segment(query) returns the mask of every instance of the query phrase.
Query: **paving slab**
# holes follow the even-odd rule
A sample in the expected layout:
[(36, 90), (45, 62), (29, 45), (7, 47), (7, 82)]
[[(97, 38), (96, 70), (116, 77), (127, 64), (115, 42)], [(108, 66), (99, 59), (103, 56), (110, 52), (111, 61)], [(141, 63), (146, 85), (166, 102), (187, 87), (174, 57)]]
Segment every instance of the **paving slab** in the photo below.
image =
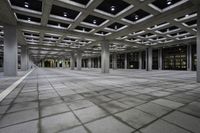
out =
[(86, 127), (93, 133), (130, 133), (134, 131), (134, 129), (122, 123), (116, 119), (110, 116), (111, 117), (107, 117), (93, 122), (86, 124)]

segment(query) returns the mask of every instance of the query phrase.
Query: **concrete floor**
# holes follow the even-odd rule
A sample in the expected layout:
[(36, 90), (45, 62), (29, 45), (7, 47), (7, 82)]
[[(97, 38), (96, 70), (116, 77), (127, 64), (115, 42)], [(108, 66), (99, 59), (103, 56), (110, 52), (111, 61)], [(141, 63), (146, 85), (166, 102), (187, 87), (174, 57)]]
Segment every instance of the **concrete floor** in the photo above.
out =
[(36, 69), (33, 73), (26, 78), (17, 88), (0, 103), (0, 111), (1, 115), (0, 126), (0, 133), (200, 133), (200, 84), (197, 84), (195, 80), (195, 72), (179, 71), (154, 71), (150, 72), (135, 70), (111, 70), (111, 74), (102, 74), (96, 69), (84, 69), (81, 71), (74, 71), (66, 69)]
[(27, 73), (24, 71), (18, 71), (18, 73), (16, 77), (12, 77), (4, 76), (3, 72), (0, 72), (0, 93), (11, 85), (13, 84), (11, 83), (13, 83), (19, 79)]

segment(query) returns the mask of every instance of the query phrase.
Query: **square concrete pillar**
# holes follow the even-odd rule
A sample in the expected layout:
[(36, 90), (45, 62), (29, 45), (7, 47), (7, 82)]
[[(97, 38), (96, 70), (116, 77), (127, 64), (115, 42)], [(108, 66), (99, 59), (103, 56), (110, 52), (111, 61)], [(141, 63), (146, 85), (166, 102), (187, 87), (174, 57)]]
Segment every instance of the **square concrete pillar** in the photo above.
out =
[(17, 41), (16, 26), (8, 25), (4, 25), (4, 75), (7, 76), (15, 76), (17, 75), (18, 63), (18, 48)]
[(77, 70), (81, 70), (82, 64), (82, 55), (81, 51), (78, 51), (77, 54)]
[(28, 65), (30, 70), (33, 66), (33, 62), (31, 57), (29, 55)]
[(101, 58), (99, 56), (98, 59), (98, 68), (101, 68), (101, 63), (100, 62)]
[(125, 57), (124, 60), (125, 58), (124, 63), (124, 69), (127, 69), (127, 53), (123, 54), (125, 55)]
[(91, 64), (92, 66), (91, 62), (91, 58), (88, 58), (88, 68), (91, 68)]
[(57, 68), (61, 67), (60, 66), (60, 61), (61, 60), (57, 59)]
[(63, 59), (62, 62), (62, 68), (63, 68), (67, 67), (65, 65), (65, 59)]
[(57, 67), (56, 66), (56, 60), (54, 58), (53, 63), (53, 68)]
[(71, 53), (70, 64), (70, 69), (73, 70), (74, 70), (75, 66), (75, 57), (74, 52)]
[(139, 51), (139, 69), (142, 69), (142, 51)]
[(109, 64), (110, 66), (109, 62), (110, 64), (110, 58), (109, 60), (110, 56), (109, 58), (110, 55), (109, 50), (109, 46), (108, 42), (104, 41), (101, 45), (101, 69), (102, 73), (109, 73)]
[(113, 56), (112, 63), (113, 69), (117, 69), (117, 54), (115, 53), (113, 53), (113, 54), (112, 58)]
[(94, 58), (92, 58), (91, 61), (91, 68), (94, 68)]
[(146, 69), (147, 71), (151, 71), (152, 69), (152, 48), (150, 47), (149, 46), (146, 50), (146, 67), (147, 65)]
[(200, 8), (198, 8), (197, 17), (197, 82), (199, 82), (200, 84)]
[(159, 48), (158, 51), (158, 61), (159, 65), (158, 63), (159, 70), (160, 70), (164, 69), (162, 67), (162, 48)]
[(192, 69), (192, 48), (191, 44), (188, 44), (187, 47), (187, 71), (191, 71)]
[(42, 65), (43, 69), (45, 66), (45, 62), (46, 61), (42, 60)]
[(21, 70), (24, 71), (28, 70), (28, 50), (27, 52), (28, 48), (27, 50), (27, 45), (22, 45), (21, 48)]

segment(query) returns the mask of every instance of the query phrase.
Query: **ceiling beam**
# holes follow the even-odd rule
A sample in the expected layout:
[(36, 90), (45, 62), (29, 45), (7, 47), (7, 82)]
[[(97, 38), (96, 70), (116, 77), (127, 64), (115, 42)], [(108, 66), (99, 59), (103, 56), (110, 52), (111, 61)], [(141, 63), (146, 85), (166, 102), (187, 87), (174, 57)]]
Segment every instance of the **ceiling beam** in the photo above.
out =
[(13, 12), (11, 8), (10, 7), (10, 2), (9, 4), (8, 0), (0, 0), (0, 16), (1, 20), (0, 18), (0, 23), (5, 24), (13, 25), (17, 25), (17, 22)]
[(177, 16), (181, 16), (181, 15), (189, 13), (187, 12), (192, 12), (197, 10), (196, 7), (195, 8), (191, 2), (186, 2), (188, 3), (185, 3), (177, 7), (167, 11), (163, 13), (160, 13), (159, 15), (152, 17), (147, 20), (144, 21), (137, 24), (130, 25), (126, 28), (120, 31), (107, 36), (106, 39), (114, 39), (121, 36), (128, 35), (130, 33), (135, 32), (139, 30), (143, 30), (151, 26), (153, 26), (160, 23), (165, 22), (172, 19), (176, 18)]

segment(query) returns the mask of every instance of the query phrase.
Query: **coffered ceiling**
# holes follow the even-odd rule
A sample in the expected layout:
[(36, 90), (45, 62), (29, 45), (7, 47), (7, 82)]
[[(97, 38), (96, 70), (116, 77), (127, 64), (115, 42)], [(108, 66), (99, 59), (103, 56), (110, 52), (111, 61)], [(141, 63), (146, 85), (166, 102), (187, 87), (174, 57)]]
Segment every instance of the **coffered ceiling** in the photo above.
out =
[[(100, 44), (103, 40), (107, 40), (110, 45), (111, 52), (133, 50), (150, 46), (155, 47), (161, 47), (170, 45), (186, 43), (195, 41), (197, 28), (197, 9), (199, 2), (198, 0), (2, 0), (6, 1), (17, 23), (18, 31), (18, 38), (20, 45), (26, 45), (28, 46), (33, 57), (41, 59), (47, 57), (51, 57), (55, 58), (68, 55), (73, 51), (82, 50), (84, 55), (94, 55), (99, 53), (101, 49)], [(3, 40), (3, 27), (0, 27), (0, 36)]]

